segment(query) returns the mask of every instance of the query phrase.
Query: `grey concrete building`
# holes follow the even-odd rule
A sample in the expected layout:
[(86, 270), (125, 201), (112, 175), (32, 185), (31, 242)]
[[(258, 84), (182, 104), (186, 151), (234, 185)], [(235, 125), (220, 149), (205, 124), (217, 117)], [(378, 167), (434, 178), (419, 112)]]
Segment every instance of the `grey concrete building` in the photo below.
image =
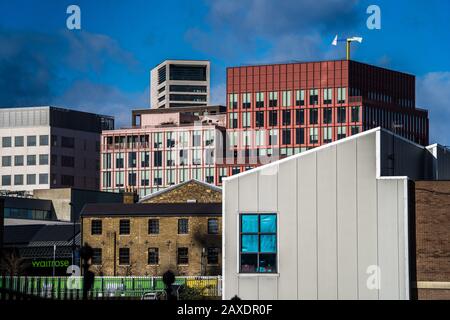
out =
[(210, 62), (202, 60), (166, 60), (161, 63), (151, 70), (151, 90), (150, 108), (157, 108), (192, 107), (196, 106), (210, 105)]
[(99, 180), (100, 162), (100, 137), (102, 130), (114, 129), (114, 121), (112, 117), (48, 106), (31, 107), (0, 108), (0, 190), (31, 192), (35, 189), (45, 189), (63, 187), (74, 187), (98, 190), (100, 185)]
[(412, 246), (414, 198), (411, 186), (415, 180), (450, 179), (448, 164), (450, 160), (450, 151), (438, 145), (423, 147), (382, 129), (376, 128), (225, 179), (223, 187), (223, 254), (224, 300), (237, 295), (243, 299), (410, 299), (414, 280), (414, 272), (410, 270), (415, 260)]

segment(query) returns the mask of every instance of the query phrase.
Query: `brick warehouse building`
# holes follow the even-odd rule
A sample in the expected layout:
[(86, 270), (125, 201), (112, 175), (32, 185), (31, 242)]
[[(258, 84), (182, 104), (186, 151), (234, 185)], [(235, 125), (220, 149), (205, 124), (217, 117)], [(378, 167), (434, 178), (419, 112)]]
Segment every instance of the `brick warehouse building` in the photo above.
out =
[[(428, 111), (415, 108), (415, 76), (353, 61), (339, 60), (330, 61), (231, 67), (227, 69), (227, 129), (234, 152), (234, 157), (253, 158), (257, 156), (274, 154), (278, 149), (281, 157), (288, 156), (379, 126), (389, 129), (406, 138), (422, 145), (428, 145)], [(227, 164), (227, 175), (239, 173), (253, 166), (251, 161), (244, 162)]]
[(94, 248), (93, 270), (98, 274), (109, 275), (142, 275), (159, 276), (169, 269), (179, 275), (196, 276), (221, 274), (221, 230), (222, 194), (220, 188), (211, 185), (197, 180), (190, 180), (175, 186), (170, 187), (143, 198), (141, 203), (120, 205), (114, 204), (89, 204), (84, 207), (82, 214), (82, 242), (87, 243)]

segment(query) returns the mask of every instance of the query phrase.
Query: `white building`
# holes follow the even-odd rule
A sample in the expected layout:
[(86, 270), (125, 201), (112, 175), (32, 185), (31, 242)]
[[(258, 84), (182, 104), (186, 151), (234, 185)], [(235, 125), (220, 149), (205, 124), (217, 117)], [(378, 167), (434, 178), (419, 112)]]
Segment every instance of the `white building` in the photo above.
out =
[(224, 300), (237, 295), (243, 299), (409, 299), (411, 286), (409, 265), (410, 207), (414, 205), (413, 199), (410, 195), (412, 181), (418, 179), (450, 179), (450, 151), (437, 145), (422, 147), (382, 129), (376, 128), (348, 138), (224, 179), (223, 220), (223, 258)]
[(41, 107), (7, 108), (0, 108), (0, 190), (13, 191), (31, 191), (35, 189), (46, 189), (60, 187), (75, 187), (99, 190), (100, 154), (100, 135), (102, 129), (114, 129), (114, 118), (89, 113), (47, 106)]
[(164, 108), (189, 107), (206, 105), (210, 105), (210, 62), (198, 60), (166, 60), (151, 70), (151, 103), (150, 108)]

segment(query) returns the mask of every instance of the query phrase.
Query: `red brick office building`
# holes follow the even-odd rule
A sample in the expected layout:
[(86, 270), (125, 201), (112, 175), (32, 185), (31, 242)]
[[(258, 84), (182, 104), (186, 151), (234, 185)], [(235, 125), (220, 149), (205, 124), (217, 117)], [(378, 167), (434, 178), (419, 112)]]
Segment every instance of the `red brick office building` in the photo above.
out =
[[(353, 61), (339, 60), (331, 61), (231, 67), (227, 69), (227, 127), (229, 142), (233, 151), (229, 153), (234, 160), (228, 159), (226, 166), (228, 176), (258, 165), (260, 161), (255, 159), (278, 152), (281, 157), (292, 155), (378, 126), (386, 128), (406, 138), (422, 145), (427, 145), (429, 137), (428, 112), (415, 107), (415, 76)], [(236, 158), (246, 159), (244, 163)]]

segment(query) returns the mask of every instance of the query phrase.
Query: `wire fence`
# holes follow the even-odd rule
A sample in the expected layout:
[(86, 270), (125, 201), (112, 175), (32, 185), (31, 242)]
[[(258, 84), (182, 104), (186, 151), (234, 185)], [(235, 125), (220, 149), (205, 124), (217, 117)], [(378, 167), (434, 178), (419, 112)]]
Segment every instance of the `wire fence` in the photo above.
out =
[[(9, 276), (1, 276), (0, 289), (1, 300), (28, 299), (46, 299), (69, 300), (77, 300), (83, 298), (83, 277), (69, 277), (65, 276), (59, 277)], [(114, 277), (95, 277), (94, 282), (91, 289), (88, 293), (87, 299), (140, 299), (145, 296), (150, 296), (156, 299), (164, 299), (165, 294), (164, 290), (165, 286), (161, 277), (151, 277), (118, 276)], [(174, 284), (176, 287), (187, 288), (199, 295), (205, 297), (221, 297), (222, 280), (220, 276), (206, 276), (198, 277), (192, 276), (190, 277), (177, 277)]]

